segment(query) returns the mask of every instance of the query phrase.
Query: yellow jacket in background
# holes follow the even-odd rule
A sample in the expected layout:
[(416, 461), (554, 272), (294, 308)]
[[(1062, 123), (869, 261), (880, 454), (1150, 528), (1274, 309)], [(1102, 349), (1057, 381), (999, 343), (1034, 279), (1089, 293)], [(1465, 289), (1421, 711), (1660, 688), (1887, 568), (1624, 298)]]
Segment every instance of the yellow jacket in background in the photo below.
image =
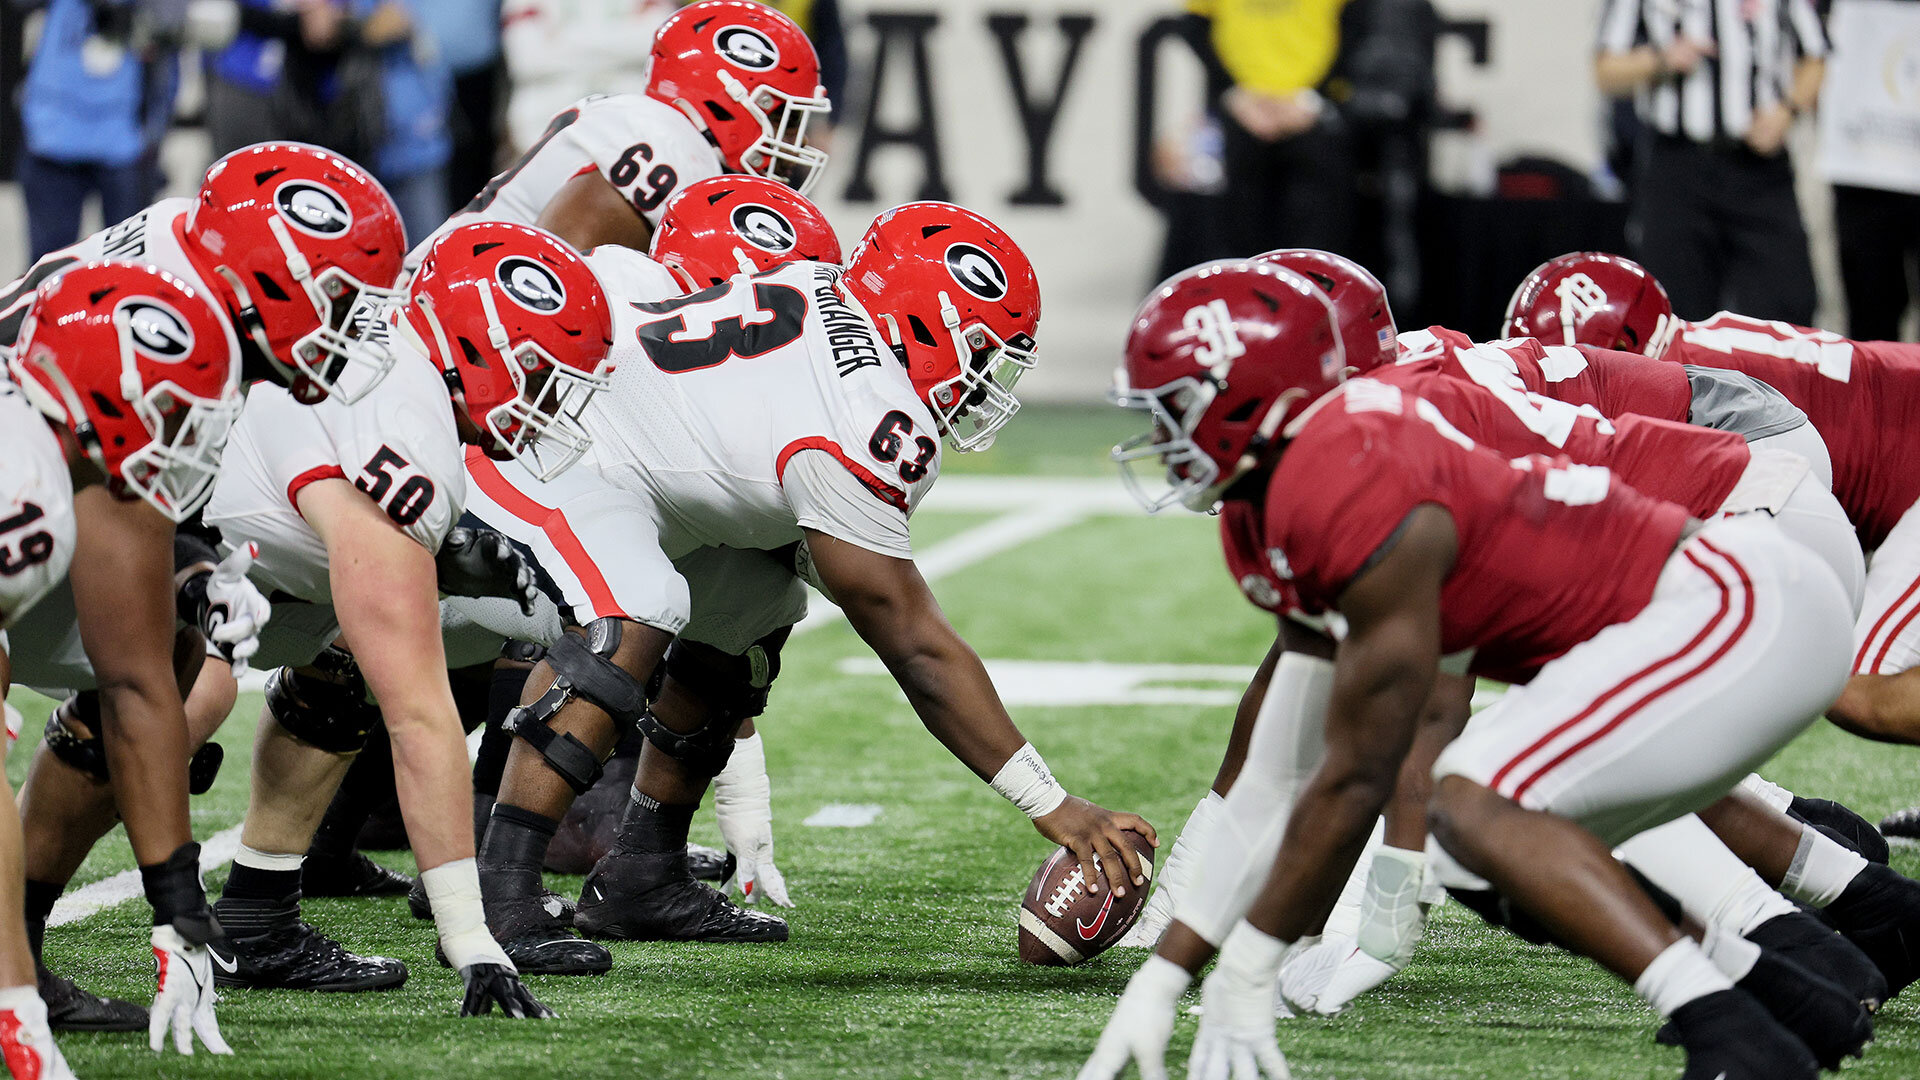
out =
[(1220, 61), (1237, 84), (1251, 90), (1283, 95), (1318, 86), (1330, 72), (1338, 51), (1340, 13), (1348, 0), (1187, 0), (1188, 11), (1212, 18), (1211, 38)]

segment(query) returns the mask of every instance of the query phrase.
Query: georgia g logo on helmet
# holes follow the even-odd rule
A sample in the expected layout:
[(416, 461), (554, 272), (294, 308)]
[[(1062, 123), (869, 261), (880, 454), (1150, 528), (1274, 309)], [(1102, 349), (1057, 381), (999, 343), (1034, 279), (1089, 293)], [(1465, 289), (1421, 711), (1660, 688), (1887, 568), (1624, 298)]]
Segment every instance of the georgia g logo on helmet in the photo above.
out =
[(779, 48), (770, 38), (756, 29), (742, 25), (730, 25), (719, 30), (714, 37), (714, 49), (720, 57), (735, 66), (754, 72), (765, 72), (775, 67), (779, 60)]
[(1002, 300), (1008, 294), (1008, 277), (1006, 271), (994, 257), (978, 246), (966, 243), (956, 243), (948, 248), (945, 254), (945, 263), (951, 275), (966, 291), (983, 300), (992, 302)]
[(176, 363), (186, 358), (192, 351), (194, 342), (192, 331), (179, 313), (163, 302), (149, 297), (136, 297), (123, 300), (116, 309), (116, 318), (125, 322), (131, 340), (137, 350), (150, 358), (166, 363)]
[(296, 227), (312, 235), (331, 238), (345, 234), (353, 224), (352, 214), (344, 200), (332, 190), (311, 181), (292, 180), (280, 186), (274, 193), (274, 202), (281, 215)]
[(760, 204), (747, 203), (736, 207), (730, 216), (731, 225), (738, 235), (755, 246), (775, 254), (783, 254), (792, 250), (797, 242), (797, 231), (790, 221), (773, 208)]
[(564, 286), (553, 272), (536, 260), (523, 256), (512, 256), (501, 260), (496, 269), (496, 277), (504, 292), (521, 306), (538, 314), (555, 314), (564, 307), (567, 298)]

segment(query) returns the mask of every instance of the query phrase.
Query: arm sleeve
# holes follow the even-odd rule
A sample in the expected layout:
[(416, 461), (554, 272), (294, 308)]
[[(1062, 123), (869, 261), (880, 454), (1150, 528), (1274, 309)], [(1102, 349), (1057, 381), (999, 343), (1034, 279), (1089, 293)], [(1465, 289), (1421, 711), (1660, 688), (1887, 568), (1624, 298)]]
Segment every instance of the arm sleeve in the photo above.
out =
[(780, 478), (799, 525), (887, 556), (911, 560), (912, 552), (907, 515), (897, 507), (881, 500), (859, 477), (824, 450), (806, 450), (792, 455)]

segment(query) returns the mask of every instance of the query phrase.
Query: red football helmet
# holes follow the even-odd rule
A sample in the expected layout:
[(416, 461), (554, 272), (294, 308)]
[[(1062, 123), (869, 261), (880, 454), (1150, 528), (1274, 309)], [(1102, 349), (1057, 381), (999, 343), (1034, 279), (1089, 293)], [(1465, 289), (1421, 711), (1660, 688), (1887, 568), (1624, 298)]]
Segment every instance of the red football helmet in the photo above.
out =
[(669, 203), (652, 238), (652, 258), (666, 266), (689, 292), (720, 285), (738, 273), (754, 274), (800, 260), (840, 264), (842, 255), (837, 236), (823, 214), (808, 199), (783, 185), (765, 178), (733, 175), (708, 178), (688, 186)]
[(1623, 257), (1593, 251), (1560, 256), (1537, 267), (1515, 291), (1506, 310), (1504, 332), (1507, 337), (1533, 337), (1549, 344), (1572, 345), (1583, 344), (1659, 357), (1665, 353), (1679, 327), (1664, 287), (1638, 263)]
[[(406, 252), (405, 232), (398, 212), (382, 186), (358, 165), (328, 150), (298, 143), (261, 143), (230, 153), (211, 167), (183, 227), (184, 246), (205, 281), (215, 290), (242, 334), (299, 401), (309, 405), (332, 395), (350, 404), (380, 380), (393, 361), (383, 350), (361, 347), (349, 330), (368, 321), (365, 311), (348, 320), (357, 305), (404, 300), (404, 293), (393, 288)], [(344, 390), (340, 379), (350, 366), (360, 369)]]
[(1331, 299), (1337, 312), (1348, 360), (1361, 375), (1397, 360), (1397, 330), (1384, 287), (1370, 271), (1344, 256), (1317, 249), (1281, 249), (1254, 256), (1254, 262), (1271, 262), (1303, 274)]
[(498, 449), (549, 481), (576, 462), (592, 444), (580, 416), (595, 393), (607, 385), (611, 371), (611, 313), (599, 280), (573, 249), (542, 229), (507, 222), (485, 221), (452, 229), (433, 244), (411, 283), (411, 301), (404, 310), (405, 323), (463, 397), (466, 415), (496, 440)]
[(813, 45), (797, 25), (780, 12), (750, 0), (704, 0), (680, 9), (659, 27), (652, 46), (647, 94), (678, 108), (709, 134), (729, 169), (781, 181), (804, 194), (812, 188), (828, 158), (824, 151), (806, 144), (807, 128), (815, 115), (825, 118), (831, 107), (819, 78), (819, 62)]
[(41, 287), (28, 308), (8, 370), (29, 401), (51, 420), (66, 427), (115, 489), (135, 493), (176, 523), (194, 513), (210, 494), (228, 432), (240, 410), (238, 341), (208, 299), (175, 277), (152, 267), (101, 261), (76, 266)]
[[(1130, 490), (1151, 513), (1179, 501), (1194, 510), (1209, 511), (1228, 487), (1257, 465), (1262, 452), (1276, 440), (1291, 437), (1288, 425), (1315, 401), (1345, 381), (1351, 370), (1336, 306), (1308, 277), (1275, 263), (1246, 260), (1209, 263), (1185, 271), (1157, 287), (1136, 315), (1113, 393), (1116, 403), (1151, 414), (1154, 429), (1114, 448), (1113, 455)], [(1132, 462), (1156, 458), (1167, 468), (1168, 489), (1157, 493), (1132, 469)]]
[(862, 304), (905, 365), (915, 387), (957, 452), (985, 449), (1020, 406), (1011, 391), (1022, 374), (1032, 368), (1041, 301), (1038, 281), (1027, 257), (1004, 231), (980, 215), (950, 203), (920, 202), (889, 209), (874, 220), (850, 258), (841, 281), (845, 290)]

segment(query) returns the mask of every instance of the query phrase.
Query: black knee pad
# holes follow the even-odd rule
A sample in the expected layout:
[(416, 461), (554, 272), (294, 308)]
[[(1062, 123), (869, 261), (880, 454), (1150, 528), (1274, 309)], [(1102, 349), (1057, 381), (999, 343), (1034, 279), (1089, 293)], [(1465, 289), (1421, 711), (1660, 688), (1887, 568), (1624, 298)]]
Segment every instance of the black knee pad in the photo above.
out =
[(532, 704), (515, 707), (506, 717), (502, 727), (530, 744), (577, 793), (585, 793), (599, 778), (603, 770), (599, 756), (572, 734), (555, 734), (550, 725), (552, 720), (576, 695), (608, 713), (622, 736), (640, 721), (645, 712), (646, 693), (640, 681), (611, 661), (622, 639), (621, 619), (601, 618), (586, 626), (584, 635), (564, 634), (548, 651), (545, 659), (556, 675), (553, 685)]
[(670, 647), (662, 665), (667, 675), (703, 701), (710, 710), (707, 723), (691, 733), (678, 733), (667, 728), (649, 713), (640, 720), (640, 728), (650, 742), (698, 775), (715, 776), (725, 767), (733, 746), (734, 735), (742, 723), (765, 712), (770, 686), (779, 673), (780, 652), (792, 628), (783, 628), (754, 643), (744, 654), (734, 655), (705, 644), (678, 639)]
[[(55, 758), (101, 782), (110, 781), (109, 767), (100, 730), (97, 697), (93, 692), (86, 692), (70, 699), (51, 715), (43, 732), (43, 741)], [(198, 796), (209, 790), (215, 781), (224, 758), (224, 750), (218, 743), (205, 743), (191, 755), (187, 764), (189, 794)], [(85, 726), (77, 730), (62, 722), (63, 714)]]
[(362, 749), (381, 716), (379, 708), (367, 700), (367, 685), (349, 654), (330, 645), (308, 669), (279, 668), (268, 677), (265, 689), (266, 703), (275, 720), (286, 732), (302, 742), (333, 754), (352, 754)]

